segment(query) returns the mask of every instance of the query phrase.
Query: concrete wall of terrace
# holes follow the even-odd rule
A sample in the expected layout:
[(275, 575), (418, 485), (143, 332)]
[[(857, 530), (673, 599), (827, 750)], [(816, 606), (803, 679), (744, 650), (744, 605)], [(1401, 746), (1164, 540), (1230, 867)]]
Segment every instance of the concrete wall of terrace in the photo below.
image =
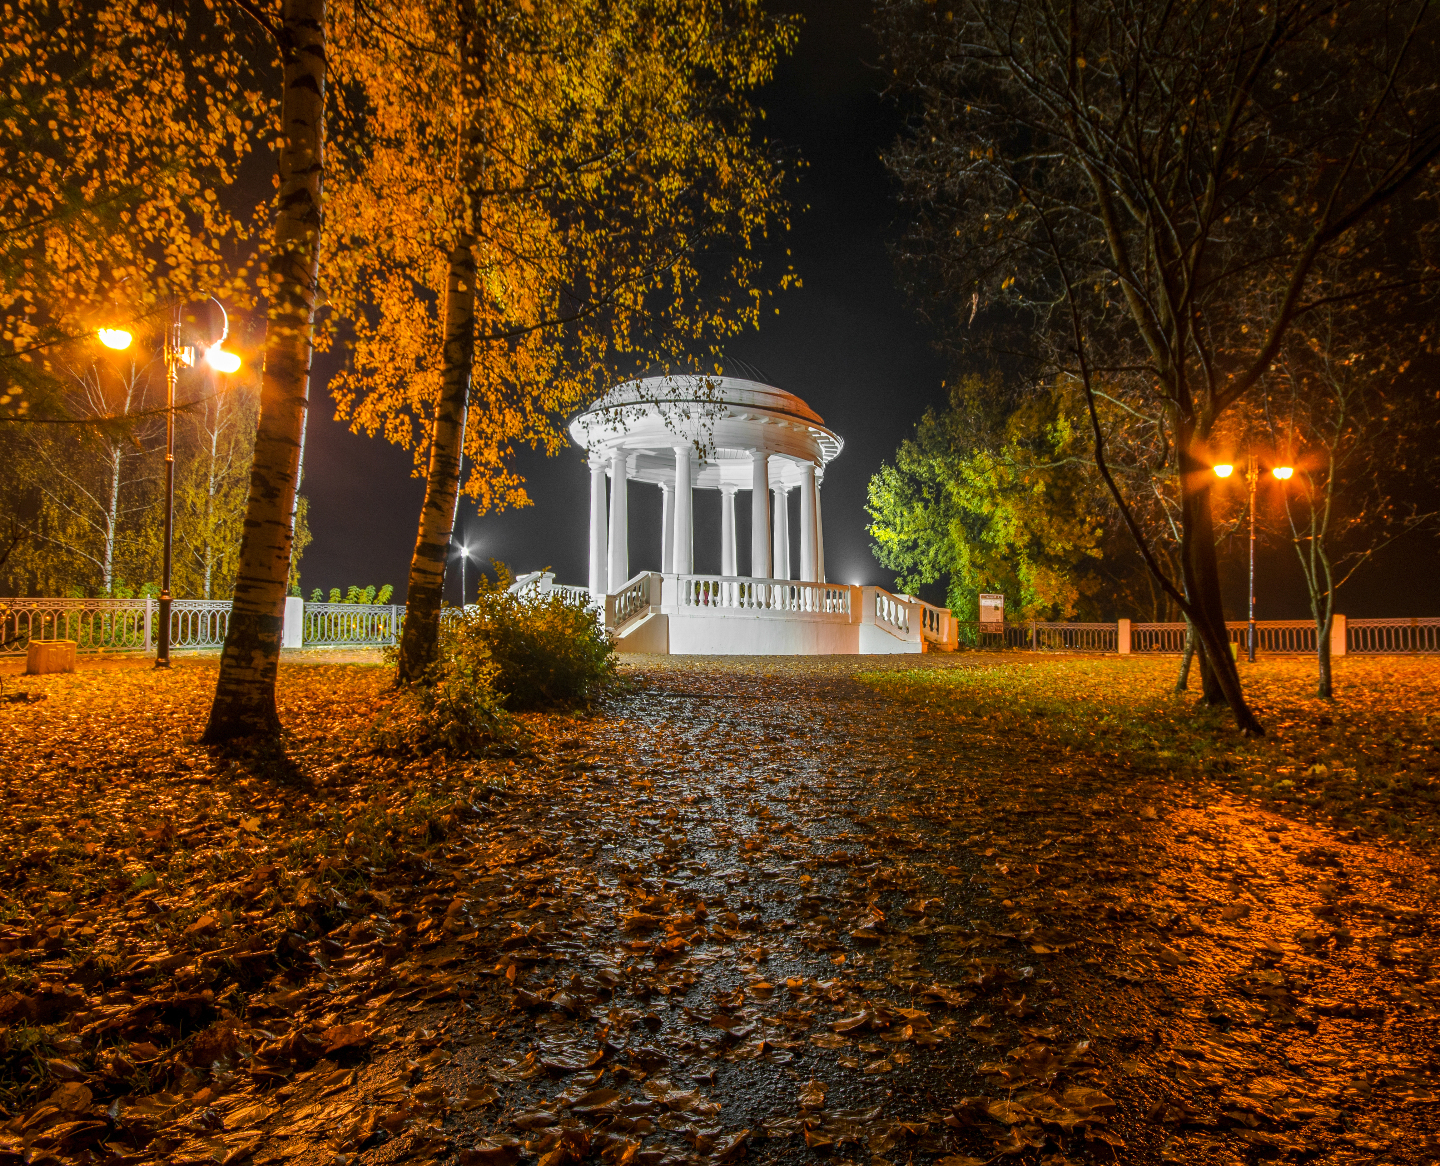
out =
[(588, 589), (601, 596), (629, 580), (628, 483), (636, 480), (665, 490), (664, 571), (688, 576), (694, 565), (693, 489), (716, 489), (722, 492), (722, 528), (713, 533), (728, 571), (740, 575), (740, 554), (735, 542), (734, 504), (737, 492), (751, 493), (752, 533), (747, 578), (791, 578), (786, 504), (790, 489), (801, 490), (799, 577), (807, 582), (825, 582), (820, 490), (826, 466), (839, 454), (844, 443), (802, 399), (749, 376), (683, 374), (645, 377), (621, 383), (570, 422), (570, 437), (588, 452), (591, 476)]

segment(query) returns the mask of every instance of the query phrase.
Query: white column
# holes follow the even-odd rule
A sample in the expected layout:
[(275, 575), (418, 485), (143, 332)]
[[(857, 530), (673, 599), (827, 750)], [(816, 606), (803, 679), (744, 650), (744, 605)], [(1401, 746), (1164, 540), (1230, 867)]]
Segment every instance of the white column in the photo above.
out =
[(616, 449), (611, 456), (611, 492), (609, 520), (609, 577), (608, 584), (611, 590), (618, 590), (630, 578), (628, 554), (628, 489), (625, 451)]
[(606, 491), (606, 475), (603, 461), (597, 458), (590, 461), (591, 490), (590, 507), (589, 563), (589, 586), (592, 596), (603, 596), (608, 593), (608, 551)]
[(791, 579), (789, 555), (788, 506), (788, 488), (777, 482), (775, 489), (772, 556), (774, 577), (778, 579)]
[(816, 563), (815, 510), (815, 484), (814, 465), (808, 463), (802, 467), (800, 491), (800, 522), (801, 526), (800, 577), (803, 581), (817, 581)]
[(661, 484), (662, 494), (662, 552), (660, 569), (662, 573), (671, 571), (673, 566), (673, 527), (672, 490), (671, 485)]
[(735, 521), (735, 486), (721, 485), (722, 505), (721, 555), (722, 553), (721, 574), (725, 576), (735, 576), (737, 572), (737, 551)]
[(815, 484), (815, 518), (816, 540), (816, 567), (817, 581), (822, 583), (827, 582), (824, 553), (823, 534), (823, 524), (821, 504), (820, 480), (817, 476)]
[(675, 474), (673, 571), (677, 574), (691, 574), (693, 570), (693, 499), (690, 474), (691, 454), (690, 445), (675, 446), (676, 469)]
[(750, 564), (750, 575), (754, 578), (771, 578), (769, 493), (768, 476), (768, 456), (764, 450), (752, 450), (751, 454), (752, 462), (752, 540)]

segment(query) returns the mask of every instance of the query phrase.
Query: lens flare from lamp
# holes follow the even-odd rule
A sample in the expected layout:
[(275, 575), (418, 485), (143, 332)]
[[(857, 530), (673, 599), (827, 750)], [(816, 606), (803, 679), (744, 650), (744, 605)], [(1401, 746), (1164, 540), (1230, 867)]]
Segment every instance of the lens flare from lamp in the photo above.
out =
[(1273, 476), (1278, 480), (1287, 480), (1291, 478), (1293, 474), (1293, 467), (1287, 466), (1277, 466), (1272, 469)]
[(1213, 467), (1215, 474), (1222, 479), (1230, 477), (1234, 471), (1234, 466), (1231, 464), (1220, 464)]
[(117, 351), (127, 349), (133, 340), (133, 335), (128, 331), (121, 329), (102, 328), (97, 331), (97, 337), (104, 346)]
[(206, 360), (210, 367), (222, 373), (234, 373), (241, 367), (241, 359), (238, 354), (225, 351), (218, 344), (206, 350)]

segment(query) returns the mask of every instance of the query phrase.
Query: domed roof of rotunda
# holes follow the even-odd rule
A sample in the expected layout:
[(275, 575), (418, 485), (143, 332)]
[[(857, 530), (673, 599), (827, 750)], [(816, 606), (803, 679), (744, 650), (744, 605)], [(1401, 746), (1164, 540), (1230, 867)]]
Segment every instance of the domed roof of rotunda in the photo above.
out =
[[(630, 459), (631, 474), (641, 479), (662, 480), (660, 464), (648, 464), (679, 441), (688, 440), (711, 446), (710, 460), (721, 464), (748, 457), (756, 447), (795, 464), (811, 462), (820, 470), (842, 451), (843, 440), (824, 426), (823, 419), (804, 400), (773, 385), (765, 372), (746, 362), (726, 356), (708, 373), (651, 368), (617, 385), (569, 422), (571, 439), (594, 455), (618, 448), (636, 452)], [(702, 468), (696, 484), (733, 478), (740, 466), (719, 476)]]

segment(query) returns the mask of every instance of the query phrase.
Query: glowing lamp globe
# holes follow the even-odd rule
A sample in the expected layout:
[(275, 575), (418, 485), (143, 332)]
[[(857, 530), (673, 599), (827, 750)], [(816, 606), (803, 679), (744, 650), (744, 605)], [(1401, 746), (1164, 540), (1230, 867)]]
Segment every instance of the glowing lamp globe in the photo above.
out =
[(1287, 466), (1277, 466), (1272, 469), (1272, 473), (1275, 478), (1279, 480), (1287, 480), (1291, 478), (1293, 474), (1293, 467)]
[(1215, 474), (1222, 479), (1230, 477), (1234, 471), (1234, 466), (1230, 464), (1220, 464), (1213, 467)]
[(126, 350), (134, 339), (131, 332), (121, 329), (101, 328), (97, 332), (97, 337), (104, 346), (114, 350)]
[(206, 350), (206, 361), (212, 369), (224, 373), (234, 373), (241, 367), (241, 359), (238, 354), (225, 351), (218, 344)]

